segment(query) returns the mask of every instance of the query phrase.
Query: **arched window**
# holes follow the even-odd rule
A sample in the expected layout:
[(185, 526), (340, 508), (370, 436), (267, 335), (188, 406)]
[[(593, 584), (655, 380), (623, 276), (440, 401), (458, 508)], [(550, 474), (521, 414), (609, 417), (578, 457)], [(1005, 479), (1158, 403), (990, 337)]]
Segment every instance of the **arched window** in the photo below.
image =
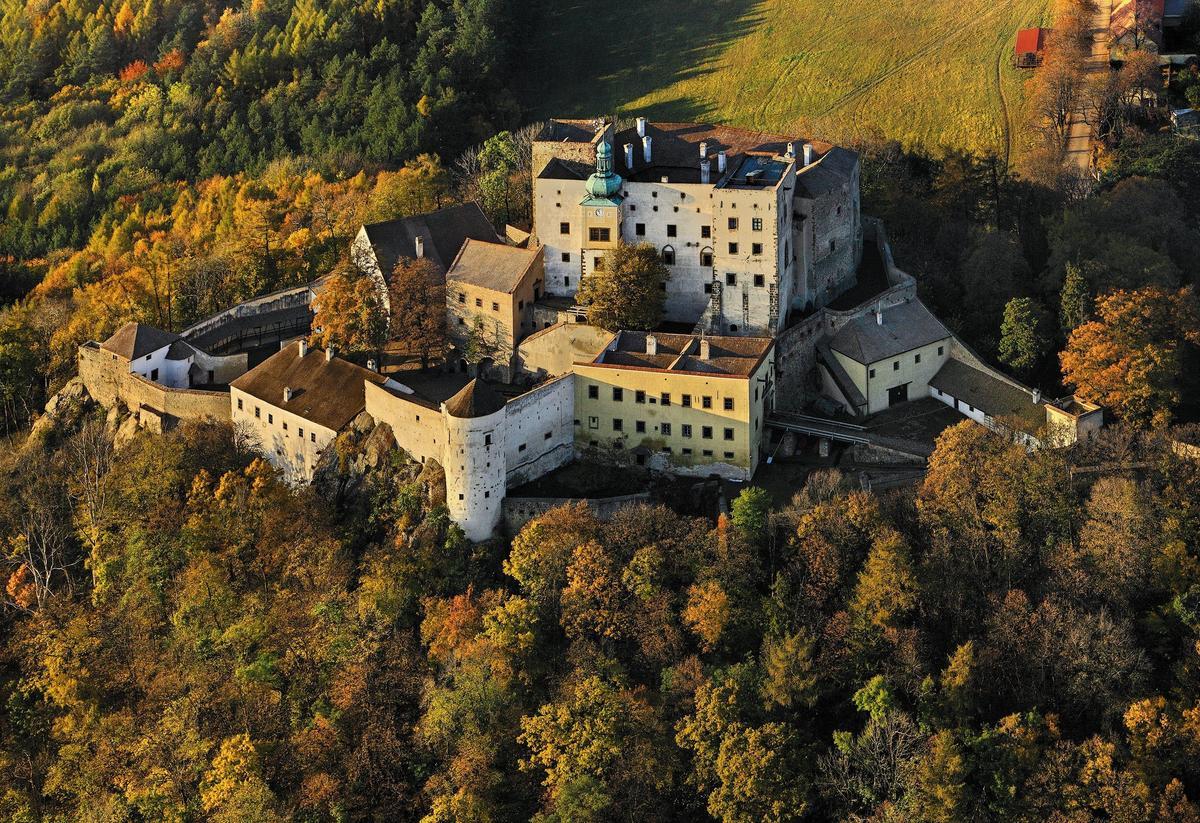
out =
[(711, 268), (713, 265), (713, 249), (710, 247), (704, 247), (700, 252), (700, 266)]
[(669, 245), (663, 247), (661, 254), (663, 263), (670, 265), (675, 265), (675, 251), (673, 247)]

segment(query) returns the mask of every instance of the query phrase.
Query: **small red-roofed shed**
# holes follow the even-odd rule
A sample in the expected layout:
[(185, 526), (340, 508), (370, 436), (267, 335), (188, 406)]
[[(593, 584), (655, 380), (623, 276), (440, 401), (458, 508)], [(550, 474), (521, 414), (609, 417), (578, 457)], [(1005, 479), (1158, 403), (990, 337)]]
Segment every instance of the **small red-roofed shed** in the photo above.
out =
[(1050, 33), (1050, 29), (1040, 28), (1021, 29), (1017, 34), (1014, 52), (1014, 64), (1019, 68), (1031, 68), (1040, 66), (1042, 62), (1047, 39)]

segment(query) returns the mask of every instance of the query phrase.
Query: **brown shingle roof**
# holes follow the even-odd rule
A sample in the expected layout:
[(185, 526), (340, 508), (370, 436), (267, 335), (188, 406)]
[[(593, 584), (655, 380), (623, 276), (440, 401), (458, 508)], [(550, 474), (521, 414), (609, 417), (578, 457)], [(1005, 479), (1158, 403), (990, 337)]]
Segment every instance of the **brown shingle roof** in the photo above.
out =
[(467, 238), (446, 275), (447, 281), (460, 282), (503, 293), (513, 293), (542, 252), (540, 247), (532, 250), (479, 241)]
[(135, 360), (170, 345), (179, 339), (179, 335), (132, 321), (127, 323), (100, 345), (100, 349), (113, 353), (130, 360)]
[(647, 354), (647, 339), (653, 333), (632, 331), (621, 331), (614, 342), (597, 356), (592, 364), (748, 377), (770, 350), (773, 342), (770, 338), (706, 336), (709, 346), (709, 358), (700, 358), (700, 336), (653, 332), (657, 345), (655, 354)]
[(994, 419), (1001, 421), (1016, 421), (1021, 431), (1034, 434), (1045, 425), (1046, 415), (1043, 405), (1033, 403), (1033, 392), (955, 359), (949, 359), (929, 382), (930, 386), (982, 411)]
[[(387, 379), (379, 374), (338, 358), (327, 359), (325, 352), (311, 348), (303, 358), (298, 355), (299, 343), (292, 343), (232, 382), (231, 386), (276, 407), (337, 432), (352, 421), (365, 407), (364, 380), (381, 384)], [(291, 400), (284, 401), (284, 388), (292, 390)]]
[(477, 379), (474, 379), (445, 403), (447, 413), (454, 417), (463, 419), (483, 417), (494, 413), (504, 407), (506, 401), (486, 383)]

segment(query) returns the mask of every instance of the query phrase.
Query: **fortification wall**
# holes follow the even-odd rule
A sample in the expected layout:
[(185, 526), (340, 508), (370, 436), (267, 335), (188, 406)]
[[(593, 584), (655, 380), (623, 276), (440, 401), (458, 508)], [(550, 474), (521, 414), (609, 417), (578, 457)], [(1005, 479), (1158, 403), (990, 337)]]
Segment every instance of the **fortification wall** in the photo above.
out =
[(439, 409), (432, 409), (403, 395), (373, 383), (365, 382), (365, 410), (376, 422), (385, 423), (391, 428), (398, 446), (418, 461), (423, 463), (430, 459), (442, 462), (447, 441), (447, 431), (444, 417)]
[[(268, 337), (278, 331), (282, 334), (307, 327), (309, 308), (315, 294), (319, 289), (319, 282), (281, 290), (240, 303), (202, 320), (183, 330), (180, 335), (188, 342), (208, 352), (216, 351), (247, 336), (262, 335), (264, 330)], [(257, 321), (262, 321), (263, 329), (258, 331)]]
[(649, 503), (651, 495), (647, 492), (618, 497), (595, 499), (559, 498), (506, 498), (503, 505), (503, 519), (506, 530), (510, 535), (515, 534), (528, 522), (555, 508), (572, 503), (583, 502), (602, 520), (610, 519), (622, 508), (643, 503)]
[(505, 448), (506, 486), (513, 487), (534, 480), (572, 461), (574, 457), (574, 401), (575, 397), (574, 374), (566, 374), (506, 403), (506, 419)]
[[(127, 371), (126, 362), (105, 353), (96, 344), (89, 344), (80, 348), (78, 357), (79, 375), (92, 398), (105, 407), (113, 407), (119, 402), (138, 414), (141, 424), (156, 431), (171, 427), (175, 422), (187, 420), (210, 420), (228, 422), (231, 416), (229, 393), (221, 392), (166, 387)], [(148, 409), (146, 415), (139, 412), (144, 406)]]

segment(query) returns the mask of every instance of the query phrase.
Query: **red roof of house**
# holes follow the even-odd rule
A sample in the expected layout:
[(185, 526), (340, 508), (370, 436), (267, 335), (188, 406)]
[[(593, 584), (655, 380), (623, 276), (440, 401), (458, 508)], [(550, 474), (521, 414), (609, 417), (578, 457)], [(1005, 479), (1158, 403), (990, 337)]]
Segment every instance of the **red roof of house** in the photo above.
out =
[(1041, 52), (1044, 48), (1046, 36), (1050, 30), (1043, 28), (1027, 28), (1019, 31), (1016, 38), (1015, 53), (1022, 54)]

